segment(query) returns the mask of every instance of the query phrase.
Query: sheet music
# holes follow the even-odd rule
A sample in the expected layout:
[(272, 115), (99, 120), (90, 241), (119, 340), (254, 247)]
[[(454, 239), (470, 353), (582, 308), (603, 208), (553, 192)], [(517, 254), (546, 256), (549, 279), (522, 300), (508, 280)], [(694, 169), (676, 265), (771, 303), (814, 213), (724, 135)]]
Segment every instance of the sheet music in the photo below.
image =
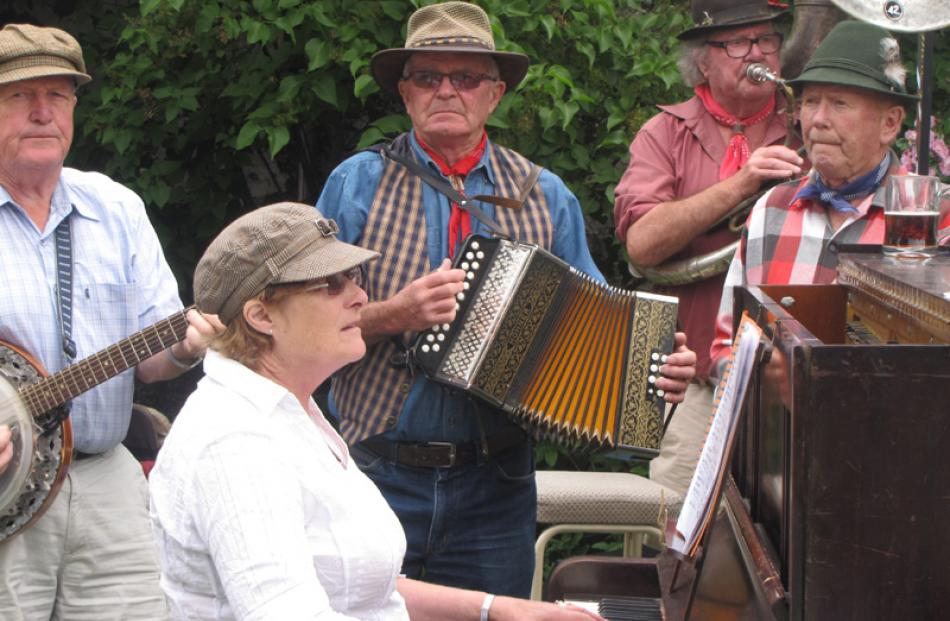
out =
[(761, 331), (752, 320), (744, 315), (732, 349), (732, 358), (720, 390), (711, 424), (697, 465), (676, 524), (676, 531), (669, 547), (683, 554), (692, 555), (699, 539), (715, 508), (712, 504), (724, 477), (727, 466), (725, 455), (737, 421), (755, 362)]

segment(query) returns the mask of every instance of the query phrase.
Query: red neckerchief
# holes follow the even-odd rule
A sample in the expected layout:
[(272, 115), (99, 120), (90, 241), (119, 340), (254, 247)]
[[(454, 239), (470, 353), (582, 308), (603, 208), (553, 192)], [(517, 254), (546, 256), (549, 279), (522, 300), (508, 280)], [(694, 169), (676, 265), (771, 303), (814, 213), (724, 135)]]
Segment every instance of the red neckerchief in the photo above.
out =
[(732, 129), (733, 134), (726, 150), (726, 155), (721, 165), (718, 179), (723, 180), (733, 175), (748, 161), (750, 154), (748, 142), (744, 133), (745, 128), (754, 125), (763, 121), (771, 115), (775, 107), (775, 97), (770, 97), (768, 102), (759, 112), (743, 119), (738, 119), (727, 111), (714, 99), (708, 84), (702, 84), (694, 88), (694, 92), (703, 104), (707, 112), (719, 123)]
[[(483, 132), (481, 140), (475, 149), (450, 166), (423, 141), (417, 132), (415, 135), (416, 139), (425, 152), (429, 155), (439, 168), (441, 173), (446, 176), (458, 192), (464, 195), (464, 177), (479, 163), (483, 156), (487, 145), (487, 133)], [(458, 242), (465, 239), (471, 233), (471, 221), (469, 213), (453, 202), (451, 209), (448, 234), (449, 256), (454, 257), (455, 249)]]

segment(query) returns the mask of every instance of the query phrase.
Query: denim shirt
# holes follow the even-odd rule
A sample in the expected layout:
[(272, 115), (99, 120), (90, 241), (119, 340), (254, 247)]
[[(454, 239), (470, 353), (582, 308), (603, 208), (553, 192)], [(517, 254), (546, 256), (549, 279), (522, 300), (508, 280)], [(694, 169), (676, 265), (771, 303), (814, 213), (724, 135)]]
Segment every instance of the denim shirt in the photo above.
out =
[[(478, 438), (483, 428), (486, 434), (512, 425), (498, 410), (476, 399), (447, 389), (423, 377), (420, 372), (415, 378), (397, 425), (387, 436), (392, 439), (426, 441), (464, 441)], [(377, 153), (361, 152), (341, 163), (330, 176), (317, 203), (318, 208), (324, 216), (335, 219), (340, 227), (339, 239), (359, 245), (363, 230), (384, 169), (384, 160)], [(603, 277), (593, 261), (587, 245), (583, 216), (577, 200), (560, 178), (544, 169), (538, 181), (551, 211), (551, 220), (555, 233), (552, 254), (603, 282)], [(424, 183), (422, 202), (425, 207), (427, 250), (431, 269), (435, 270), (448, 255), (448, 224), (452, 206), (448, 198)], [(464, 190), (466, 195), (495, 194), (495, 186), (488, 164), (489, 150), (465, 179)], [(416, 156), (437, 174), (439, 169), (411, 135), (411, 144)], [(474, 217), (471, 221), (473, 234), (490, 235), (485, 226)], [(494, 206), (480, 202), (478, 206), (489, 216), (494, 217)], [(331, 393), (330, 410), (336, 416), (337, 412)]]
[[(0, 338), (25, 350), (38, 359), (50, 374), (67, 366), (62, 347), (56, 268), (55, 229), (70, 213), (73, 268), (72, 338), (77, 346), (76, 362), (154, 323), (181, 308), (176, 281), (163, 256), (156, 233), (149, 222), (142, 201), (135, 193), (105, 176), (64, 168), (53, 194), (49, 219), (42, 231), (0, 186), (0, 278), (4, 284), (4, 294), (0, 296)], [(71, 415), (75, 449), (95, 454), (114, 447), (126, 436), (134, 386), (133, 370), (129, 370), (72, 400)]]

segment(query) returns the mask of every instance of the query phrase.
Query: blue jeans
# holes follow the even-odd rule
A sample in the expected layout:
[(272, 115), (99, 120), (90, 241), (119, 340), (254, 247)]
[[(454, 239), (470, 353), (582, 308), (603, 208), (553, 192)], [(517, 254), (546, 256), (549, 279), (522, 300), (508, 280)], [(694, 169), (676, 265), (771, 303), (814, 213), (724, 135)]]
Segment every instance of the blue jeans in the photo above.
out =
[(450, 468), (417, 468), (398, 465), (356, 446), (350, 449), (356, 463), (376, 484), (402, 523), (407, 539), (407, 550), (402, 570), (408, 577), (449, 586), (482, 590), (500, 595), (529, 597), (534, 564), (534, 544), (536, 528), (536, 492), (532, 443), (526, 442), (483, 462)]

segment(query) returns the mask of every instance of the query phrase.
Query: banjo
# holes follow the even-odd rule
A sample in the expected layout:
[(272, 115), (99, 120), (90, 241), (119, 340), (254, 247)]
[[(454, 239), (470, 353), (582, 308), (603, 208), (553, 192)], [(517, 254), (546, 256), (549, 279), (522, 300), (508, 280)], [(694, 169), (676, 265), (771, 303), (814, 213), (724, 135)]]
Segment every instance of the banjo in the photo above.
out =
[(0, 423), (11, 427), (11, 441), (14, 447), (12, 460), (0, 475), (0, 544), (34, 523), (50, 505), (65, 479), (72, 456), (72, 433), (66, 403), (73, 398), (133, 367), (142, 361), (184, 339), (188, 325), (186, 314), (190, 306), (52, 375), (48, 375), (36, 359), (18, 347), (0, 340)]

